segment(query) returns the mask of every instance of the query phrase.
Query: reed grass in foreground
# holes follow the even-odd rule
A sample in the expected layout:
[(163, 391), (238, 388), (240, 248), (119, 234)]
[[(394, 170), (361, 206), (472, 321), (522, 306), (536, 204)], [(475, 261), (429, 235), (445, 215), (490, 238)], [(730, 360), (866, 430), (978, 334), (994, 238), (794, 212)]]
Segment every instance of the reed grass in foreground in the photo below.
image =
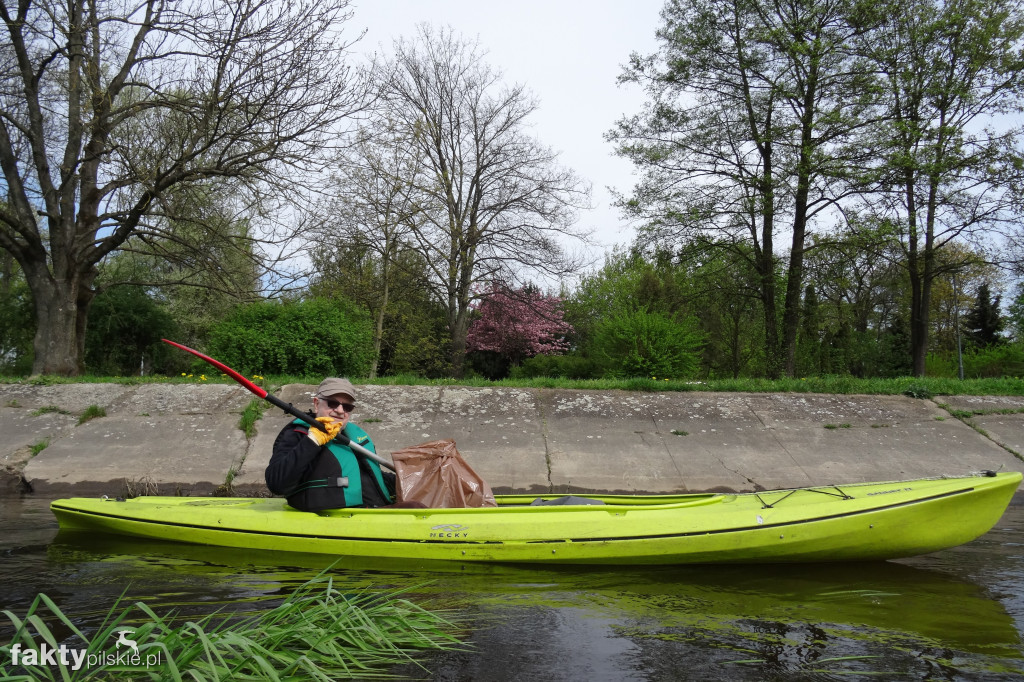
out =
[[(94, 680), (322, 680), (387, 678), (389, 667), (412, 661), (415, 653), (427, 650), (449, 650), (462, 646), (453, 633), (455, 626), (438, 614), (423, 609), (399, 596), (401, 592), (344, 594), (334, 588), (331, 578), (323, 574), (301, 586), (278, 607), (247, 617), (218, 612), (196, 621), (181, 622), (173, 616), (160, 617), (141, 601), (123, 608), (118, 599), (94, 634), (86, 635), (44, 594), (37, 595), (24, 618), (2, 611), (16, 631), (10, 642), (0, 647), (0, 680)], [(48, 620), (73, 633), (73, 638), (61, 643), (47, 624)]]

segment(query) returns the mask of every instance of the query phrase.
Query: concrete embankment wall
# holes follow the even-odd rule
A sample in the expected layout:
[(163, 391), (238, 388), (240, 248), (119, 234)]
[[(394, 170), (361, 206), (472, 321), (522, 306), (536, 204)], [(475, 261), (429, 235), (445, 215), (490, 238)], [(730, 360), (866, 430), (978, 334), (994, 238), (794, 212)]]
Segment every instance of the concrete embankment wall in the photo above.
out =
[[(443, 437), (454, 439), (462, 455), (496, 492), (665, 492), (742, 491), (962, 474), (982, 470), (1024, 470), (1024, 412), (1024, 397), (941, 396), (929, 401), (900, 396), (686, 392), (645, 393), (577, 390), (416, 386), (360, 386), (355, 421), (371, 434), (380, 454)], [(278, 430), (291, 419), (275, 408), (268, 409), (250, 439), (238, 427), (241, 412), (254, 396), (234, 385), (108, 384), (28, 385), (0, 383), (0, 488), (9, 495), (24, 492), (46, 496), (141, 493), (208, 495), (230, 480), (234, 493), (266, 494), (262, 476)], [(310, 405), (313, 386), (289, 385), (278, 396), (304, 409)], [(93, 404), (107, 415), (79, 423), (80, 417)]]

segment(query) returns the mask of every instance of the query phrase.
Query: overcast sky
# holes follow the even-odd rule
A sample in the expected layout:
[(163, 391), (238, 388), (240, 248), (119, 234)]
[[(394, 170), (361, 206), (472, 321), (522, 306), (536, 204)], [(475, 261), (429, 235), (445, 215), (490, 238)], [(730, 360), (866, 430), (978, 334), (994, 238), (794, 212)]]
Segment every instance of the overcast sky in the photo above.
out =
[(532, 117), (534, 136), (560, 154), (561, 162), (592, 183), (594, 210), (581, 215), (580, 225), (595, 228), (595, 236), (601, 244), (594, 254), (599, 257), (614, 244), (628, 244), (634, 234), (613, 208), (607, 186), (626, 191), (633, 185), (632, 164), (612, 155), (612, 146), (602, 138), (621, 115), (638, 112), (643, 97), (636, 87), (617, 86), (616, 79), (631, 52), (651, 53), (656, 47), (654, 37), (664, 0), (520, 0), (514, 3), (493, 3), (479, 0), (353, 0), (354, 16), (351, 27), (368, 31), (356, 49), (363, 52), (389, 52), (396, 37), (413, 37), (418, 22), (450, 27), (470, 40), (476, 39), (487, 53), (487, 64), (502, 71), (507, 82), (524, 84), (538, 100), (539, 107)]

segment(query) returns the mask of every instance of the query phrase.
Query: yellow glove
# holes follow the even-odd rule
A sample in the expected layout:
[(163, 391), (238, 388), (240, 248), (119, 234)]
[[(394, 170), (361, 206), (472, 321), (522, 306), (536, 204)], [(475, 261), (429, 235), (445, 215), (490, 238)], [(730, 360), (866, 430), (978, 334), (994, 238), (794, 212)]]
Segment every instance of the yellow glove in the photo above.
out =
[(330, 417), (318, 417), (317, 420), (326, 426), (326, 432), (312, 426), (309, 428), (308, 437), (321, 446), (323, 446), (336, 437), (339, 433), (341, 429), (341, 422), (335, 421)]

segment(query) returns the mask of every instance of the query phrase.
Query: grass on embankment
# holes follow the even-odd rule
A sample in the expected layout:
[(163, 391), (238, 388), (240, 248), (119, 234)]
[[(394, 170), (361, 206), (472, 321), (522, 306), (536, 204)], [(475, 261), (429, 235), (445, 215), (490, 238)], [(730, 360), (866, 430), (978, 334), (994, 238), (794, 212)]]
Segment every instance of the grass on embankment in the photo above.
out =
[[(696, 391), (771, 393), (801, 393), (907, 395), (923, 398), (939, 395), (1024, 395), (1024, 378), (1012, 377), (959, 380), (945, 377), (910, 377), (859, 379), (847, 376), (823, 376), (772, 380), (755, 378), (721, 379), (700, 381), (641, 377), (626, 379), (603, 379), (577, 380), (558, 378), (508, 379), (493, 382), (482, 378), (452, 379), (428, 379), (407, 375), (372, 379), (349, 377), (357, 384), (392, 385), (452, 385), (482, 387), (502, 387), (640, 391), (645, 392)], [(130, 385), (149, 383), (184, 384), (211, 383), (234, 383), (232, 379), (218, 372), (203, 375), (164, 377), (105, 377), (87, 376), (67, 378), (63, 377), (0, 377), (0, 383), (16, 383), (38, 385), (85, 383), (116, 383)], [(288, 384), (318, 384), (324, 377), (269, 375), (257, 379), (260, 385), (270, 389)]]

